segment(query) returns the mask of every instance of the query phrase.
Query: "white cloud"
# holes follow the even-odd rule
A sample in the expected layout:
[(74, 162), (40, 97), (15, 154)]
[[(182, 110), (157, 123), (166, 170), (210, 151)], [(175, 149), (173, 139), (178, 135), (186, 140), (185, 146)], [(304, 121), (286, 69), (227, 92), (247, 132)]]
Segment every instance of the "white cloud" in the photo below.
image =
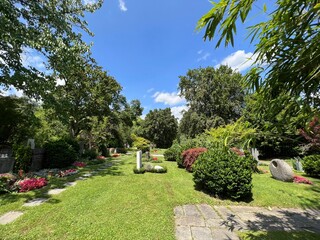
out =
[(154, 91), (154, 88), (151, 88), (147, 90), (147, 93), (150, 93)]
[(166, 92), (157, 92), (152, 96), (155, 100), (155, 102), (161, 103), (161, 102), (165, 104), (165, 105), (169, 105), (171, 106), (179, 104), (185, 102), (185, 98), (180, 97), (178, 94), (179, 93), (174, 92), (170, 93)]
[(204, 54), (198, 58), (197, 61), (197, 62), (202, 61), (203, 61), (207, 60), (210, 56), (211, 54), (207, 52), (206, 53), (202, 53)]
[(183, 111), (187, 111), (189, 108), (188, 106), (184, 105), (180, 106), (172, 107), (171, 110), (172, 114), (180, 121), (183, 115)]
[(11, 84), (7, 90), (1, 89), (0, 90), (1, 95), (6, 96), (14, 96), (14, 95), (18, 97), (22, 97), (23, 96), (23, 92), (22, 90), (18, 90), (13, 86)]
[(125, 0), (119, 0), (119, 6), (120, 10), (125, 12), (126, 11), (128, 10), (124, 1)]
[(218, 64), (214, 67), (218, 67), (221, 65), (226, 65), (230, 66), (233, 70), (237, 70), (240, 72), (245, 70), (249, 68), (254, 62), (257, 56), (250, 52), (246, 53), (245, 52), (244, 50), (239, 50), (231, 54), (225, 58)]

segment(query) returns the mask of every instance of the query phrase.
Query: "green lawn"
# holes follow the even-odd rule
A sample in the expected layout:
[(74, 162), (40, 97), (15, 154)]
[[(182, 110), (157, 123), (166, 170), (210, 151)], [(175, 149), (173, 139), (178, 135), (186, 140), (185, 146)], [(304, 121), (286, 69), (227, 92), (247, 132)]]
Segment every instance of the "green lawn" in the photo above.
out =
[(250, 203), (241, 202), (223, 201), (209, 196), (202, 192), (195, 190), (191, 174), (182, 169), (178, 169), (175, 162), (165, 162), (158, 164), (167, 166), (169, 173), (163, 174), (146, 173), (142, 175), (133, 174), (132, 170), (135, 165), (135, 160), (133, 156), (123, 156), (115, 166), (85, 181), (79, 181), (76, 186), (70, 187), (59, 195), (51, 196), (48, 202), (36, 207), (31, 208), (23, 207), (23, 203), (34, 196), (38, 197), (44, 196), (48, 189), (62, 185), (67, 179), (55, 179), (51, 181), (52, 185), (40, 190), (19, 194), (8, 194), (0, 196), (0, 214), (13, 210), (22, 210), (25, 214), (13, 223), (6, 225), (0, 225), (0, 239), (143, 239), (174, 239), (174, 223), (173, 208), (178, 205), (190, 203), (199, 203), (231, 205), (277, 206), (282, 207), (309, 207), (320, 208), (319, 202), (320, 190), (320, 180), (310, 179), (316, 184), (312, 186), (289, 183), (282, 183), (271, 178), (269, 174), (253, 175), (253, 199)]

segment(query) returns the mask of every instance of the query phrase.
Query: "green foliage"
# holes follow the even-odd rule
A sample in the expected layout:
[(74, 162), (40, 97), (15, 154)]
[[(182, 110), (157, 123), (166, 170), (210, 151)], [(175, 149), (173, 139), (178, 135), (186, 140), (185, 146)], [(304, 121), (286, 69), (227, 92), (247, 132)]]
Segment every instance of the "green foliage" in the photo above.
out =
[(15, 190), (15, 188), (14, 184), (17, 179), (16, 176), (10, 173), (3, 173), (5, 174), (0, 174), (0, 194), (7, 193), (11, 192)]
[(229, 66), (221, 66), (216, 69), (212, 67), (201, 68), (190, 70), (187, 72), (186, 76), (180, 76), (179, 89), (181, 91), (181, 95), (185, 97), (189, 106), (189, 110), (184, 114), (179, 127), (180, 133), (187, 135), (189, 137), (194, 137), (207, 129), (231, 123), (235, 121), (241, 116), (241, 112), (244, 102), (244, 96), (245, 94), (241, 84), (241, 74), (234, 71)]
[(142, 151), (143, 152), (149, 151), (150, 145), (150, 141), (142, 137), (137, 136), (133, 134), (132, 136), (133, 142), (133, 147), (136, 147), (137, 149)]
[(303, 158), (302, 165), (305, 172), (307, 174), (314, 177), (320, 177), (320, 155), (308, 155), (310, 156), (306, 156)]
[(172, 146), (166, 150), (165, 149), (164, 155), (164, 159), (167, 161), (177, 161), (177, 159), (181, 158), (182, 149), (177, 140), (174, 140)]
[(21, 145), (15, 144), (13, 147), (13, 153), (15, 158), (14, 171), (17, 172), (20, 170), (23, 170), (24, 172), (28, 172), (31, 166), (32, 160), (32, 149), (28, 146)]
[(208, 136), (207, 136), (209, 140), (213, 144), (219, 143), (223, 143), (225, 146), (234, 147), (238, 147), (243, 149), (247, 149), (252, 145), (250, 144), (255, 142), (255, 133), (256, 133), (255, 129), (250, 127), (250, 123), (246, 122), (245, 123), (242, 119), (238, 119), (235, 123), (222, 126), (215, 128), (213, 128), (206, 132)]
[(96, 150), (94, 149), (86, 149), (82, 155), (81, 156), (81, 157), (91, 159), (89, 160), (93, 159), (97, 159), (96, 158), (98, 155)]
[(228, 149), (219, 148), (215, 148), (209, 150), (209, 151), (200, 155), (193, 167), (193, 172), (194, 180), (197, 186), (204, 189), (217, 196), (229, 198), (237, 200), (246, 198), (251, 196), (252, 184), (252, 167), (254, 163), (252, 158), (238, 156), (233, 152)]
[[(23, 90), (26, 95), (44, 96), (56, 86), (56, 78), (47, 76), (47, 72), (54, 72), (65, 73), (74, 67), (80, 67), (79, 60), (80, 56), (88, 58), (90, 54), (90, 46), (86, 42), (82, 40), (82, 34), (85, 33), (92, 35), (88, 28), (87, 23), (84, 18), (86, 12), (93, 12), (102, 6), (102, 0), (100, 0), (96, 3), (84, 4), (83, 1), (36, 1), (14, 0), (5, 0), (0, 2), (1, 16), (0, 37), (1, 41), (0, 50), (1, 56), (0, 73), (1, 83), (7, 87), (12, 85), (19, 89)], [(46, 63), (46, 69), (38, 69), (33, 66), (25, 66), (23, 63), (23, 51), (28, 51), (40, 56)]]
[(9, 96), (0, 96), (0, 107), (1, 111), (0, 118), (0, 144), (12, 144), (14, 141), (19, 143), (25, 141), (29, 138), (33, 137), (35, 129), (39, 126), (39, 122), (35, 115), (36, 106), (30, 99), (26, 98), (20, 98)]
[(74, 150), (72, 146), (63, 140), (59, 140), (57, 141), (52, 141), (48, 142), (44, 145), (45, 153), (45, 167), (48, 168), (62, 168), (70, 166), (71, 164), (77, 160), (77, 154)]
[(135, 174), (144, 174), (146, 171), (144, 167), (139, 168), (139, 169), (135, 167), (134, 166), (133, 171)]
[(155, 143), (158, 148), (167, 148), (171, 146), (173, 141), (177, 135), (178, 124), (176, 118), (172, 115), (170, 107), (165, 109), (159, 109), (151, 110), (146, 116), (144, 121), (142, 125), (143, 132), (142, 136), (148, 139), (152, 142)]
[[(320, 80), (319, 73), (320, 50), (319, 46), (320, 36), (319, 26), (318, 22), (320, 9), (317, 5), (319, 1), (310, 1), (300, 0), (294, 1), (280, 0), (271, 8), (276, 8), (268, 13), (262, 13), (268, 15), (268, 20), (249, 27), (250, 31), (251, 42), (257, 42), (254, 54), (254, 61), (253, 66), (246, 76), (246, 82), (252, 89), (256, 89), (268, 102), (268, 111), (275, 113), (283, 110), (282, 105), (287, 106), (286, 112), (296, 116), (296, 108), (292, 100), (302, 100), (302, 104), (299, 108), (310, 112), (310, 106), (319, 106), (319, 100), (317, 96), (319, 89)], [(243, 24), (252, 10), (253, 5), (258, 3), (253, 0), (244, 1), (232, 0), (222, 0), (218, 2), (212, 2), (213, 8), (199, 20), (197, 29), (201, 29), (206, 27), (204, 38), (212, 39), (216, 36), (218, 36), (217, 48), (223, 40), (226, 46), (230, 44), (234, 45), (233, 36), (236, 32), (236, 26), (240, 19)], [(282, 101), (281, 95), (293, 96)], [(263, 75), (265, 79), (262, 80)]]

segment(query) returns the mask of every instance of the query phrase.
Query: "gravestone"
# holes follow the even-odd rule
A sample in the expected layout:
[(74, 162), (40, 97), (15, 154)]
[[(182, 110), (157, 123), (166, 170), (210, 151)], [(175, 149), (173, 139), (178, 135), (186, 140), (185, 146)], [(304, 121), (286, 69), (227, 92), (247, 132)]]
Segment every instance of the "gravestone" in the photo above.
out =
[(256, 161), (259, 161), (259, 157), (258, 159), (259, 155), (259, 152), (257, 148), (252, 148), (250, 149), (251, 153), (251, 154)]
[(140, 169), (142, 166), (142, 151), (137, 151), (136, 158), (137, 165), (137, 169)]
[(40, 171), (38, 170), (42, 169), (44, 158), (44, 149), (37, 148), (32, 150), (32, 162), (31, 166), (30, 171)]
[(15, 160), (13, 156), (12, 155), (12, 150), (8, 148), (9, 149), (0, 149), (0, 173), (4, 173), (11, 172), (13, 169)]
[(274, 159), (270, 162), (269, 167), (270, 171), (272, 175), (275, 179), (288, 182), (292, 182), (293, 180), (294, 175), (293, 171), (289, 165), (284, 161), (279, 159)]
[(35, 149), (35, 140), (33, 139), (28, 139), (27, 144), (28, 147), (29, 145), (31, 149)]
[(299, 157), (294, 157), (294, 163), (297, 171), (304, 172), (301, 162), (301, 158)]

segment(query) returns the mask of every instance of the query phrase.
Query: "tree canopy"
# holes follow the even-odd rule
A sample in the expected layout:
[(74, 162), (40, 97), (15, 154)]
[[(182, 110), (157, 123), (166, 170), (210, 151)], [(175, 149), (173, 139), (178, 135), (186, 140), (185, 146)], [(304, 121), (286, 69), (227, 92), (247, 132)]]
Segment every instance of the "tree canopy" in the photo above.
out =
[(142, 136), (147, 139), (156, 144), (160, 148), (167, 148), (171, 146), (174, 139), (176, 138), (178, 125), (177, 121), (171, 112), (170, 107), (165, 109), (158, 109), (152, 110), (147, 114), (143, 123), (142, 124)]
[[(275, 10), (268, 14), (266, 5), (260, 7), (268, 16), (268, 20), (257, 24), (249, 28), (249, 34), (252, 42), (257, 41), (256, 48), (254, 53), (255, 57), (254, 65), (246, 75), (246, 83), (254, 89), (260, 91), (266, 99), (272, 100), (269, 104), (271, 111), (277, 112), (282, 110), (277, 108), (280, 100), (276, 97), (280, 95), (289, 95), (303, 98), (303, 109), (310, 111), (310, 106), (318, 102), (320, 81), (320, 25), (319, 20), (320, 8), (320, 4), (318, 0), (299, 0), (295, 1), (279, 0), (276, 4)], [(238, 20), (245, 22), (253, 7), (258, 4), (256, 0), (241, 1), (239, 0), (221, 0), (218, 2), (212, 2), (213, 8), (199, 20), (197, 28), (199, 29), (206, 28), (204, 39), (212, 40), (214, 36), (218, 36), (217, 47), (223, 42), (227, 45), (234, 45), (234, 35), (236, 32)], [(293, 108), (287, 108), (288, 113)]]
[[(18, 89), (23, 90), (26, 95), (33, 96), (45, 95), (48, 89), (54, 88), (56, 84), (56, 79), (50, 76), (52, 72), (57, 72), (62, 73), (82, 63), (80, 59), (86, 59), (90, 62), (90, 46), (82, 40), (82, 33), (92, 34), (87, 27), (87, 23), (84, 18), (86, 12), (92, 12), (101, 7), (103, 1), (100, 0), (96, 3), (84, 4), (82, 0), (57, 0), (51, 1), (1, 0), (0, 5), (1, 12), (0, 17), (0, 84), (8, 88), (11, 84)], [(44, 56), (46, 65), (47, 71), (42, 71), (32, 66), (24, 66), (22, 59), (24, 50), (31, 49)]]
[(193, 137), (207, 129), (230, 123), (236, 121), (241, 116), (241, 112), (244, 102), (244, 91), (241, 85), (242, 74), (233, 71), (230, 67), (222, 66), (216, 69), (212, 67), (201, 68), (197, 69), (189, 70), (185, 76), (180, 76), (179, 89), (181, 93), (185, 98), (190, 109), (184, 114), (180, 124), (180, 132), (188, 136)]

